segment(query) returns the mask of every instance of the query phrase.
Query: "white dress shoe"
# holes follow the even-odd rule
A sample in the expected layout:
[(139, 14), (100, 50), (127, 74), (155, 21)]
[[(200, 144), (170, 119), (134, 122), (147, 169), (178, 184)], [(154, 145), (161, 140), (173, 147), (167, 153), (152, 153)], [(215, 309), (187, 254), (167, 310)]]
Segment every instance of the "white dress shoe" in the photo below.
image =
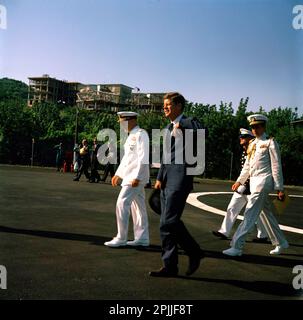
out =
[(111, 239), (113, 240), (104, 243), (105, 246), (112, 247), (117, 247), (126, 246), (126, 241), (115, 238)]
[(150, 245), (150, 244), (148, 240), (134, 240), (132, 241), (127, 241), (127, 245), (130, 246), (142, 246), (146, 247)]
[(281, 254), (283, 250), (288, 248), (289, 246), (288, 242), (287, 241), (275, 247), (275, 249), (271, 250), (270, 253), (272, 255), (277, 255)]
[(242, 251), (238, 249), (232, 247), (228, 249), (223, 251), (223, 254), (230, 256), (240, 256), (242, 255)]

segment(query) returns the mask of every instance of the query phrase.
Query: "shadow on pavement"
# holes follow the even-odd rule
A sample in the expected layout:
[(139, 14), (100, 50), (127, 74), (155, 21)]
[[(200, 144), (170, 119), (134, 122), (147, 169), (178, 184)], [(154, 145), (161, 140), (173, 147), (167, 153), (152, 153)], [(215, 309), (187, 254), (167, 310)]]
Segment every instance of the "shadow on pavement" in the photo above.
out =
[(277, 282), (269, 281), (251, 281), (253, 282), (240, 280), (218, 279), (202, 278), (194, 277), (178, 276), (178, 278), (189, 280), (205, 282), (226, 284), (238, 287), (244, 289), (260, 293), (279, 296), (289, 296), (293, 297), (302, 295), (302, 291), (294, 289), (291, 284), (286, 284)]
[[(211, 258), (229, 260), (233, 260), (246, 263), (266, 265), (285, 267), (292, 268), (296, 265), (302, 264), (302, 260), (281, 258), (287, 256), (302, 257), (302, 255), (290, 254), (283, 254), (279, 257), (275, 256), (275, 257), (270, 256), (250, 255), (244, 255), (240, 257), (229, 257), (225, 255), (219, 251), (214, 251), (204, 250), (206, 258)], [(160, 246), (153, 245), (146, 247), (138, 248), (140, 247), (134, 248), (139, 251), (161, 253), (162, 251)], [(179, 255), (186, 255), (184, 251), (179, 251)]]
[[(65, 240), (80, 241), (87, 242), (96, 245), (103, 245), (104, 242), (112, 239), (110, 238), (100, 236), (81, 234), (75, 233), (71, 233), (52, 231), (38, 230), (20, 229), (2, 226), (0, 226), (0, 232), (7, 233), (21, 234), (26, 235), (49, 238)], [(240, 257), (228, 257), (217, 251), (213, 251), (205, 250), (206, 257), (228, 260), (234, 260), (236, 261), (254, 264), (268, 265), (284, 267), (292, 268), (296, 265), (302, 264), (302, 259), (291, 259), (279, 257), (275, 257), (254, 255), (244, 255)], [(150, 245), (152, 246), (139, 248), (137, 247), (121, 247), (115, 249), (135, 249), (140, 251), (149, 252), (154, 252), (161, 253), (161, 247), (156, 245)], [(181, 250), (180, 255), (185, 254)]]
[[(289, 243), (289, 246), (292, 247), (303, 247), (303, 244), (299, 244)], [(246, 240), (246, 243), (249, 243), (256, 244), (256, 243), (250, 240)], [(267, 244), (271, 244), (271, 243), (269, 240)]]
[(57, 239), (66, 240), (80, 241), (89, 242), (96, 245), (100, 245), (107, 241), (111, 240), (111, 238), (104, 237), (100, 236), (71, 233), (62, 232), (50, 231), (38, 230), (20, 229), (2, 226), (0, 226), (0, 232), (9, 233), (20, 234), (41, 237)]
[(249, 254), (251, 255), (245, 255), (245, 254), (239, 257), (231, 257), (227, 256), (220, 252), (215, 251), (211, 251), (205, 250), (206, 257), (208, 257), (227, 260), (233, 260), (246, 263), (257, 264), (275, 266), (285, 267), (292, 268), (296, 265), (298, 265), (302, 263), (302, 259), (290, 259), (282, 258), (283, 256), (282, 254), (280, 257), (276, 256), (264, 256)]
[(301, 244), (299, 244), (289, 243), (289, 246), (292, 247), (292, 246), (297, 247), (303, 247), (303, 245)]

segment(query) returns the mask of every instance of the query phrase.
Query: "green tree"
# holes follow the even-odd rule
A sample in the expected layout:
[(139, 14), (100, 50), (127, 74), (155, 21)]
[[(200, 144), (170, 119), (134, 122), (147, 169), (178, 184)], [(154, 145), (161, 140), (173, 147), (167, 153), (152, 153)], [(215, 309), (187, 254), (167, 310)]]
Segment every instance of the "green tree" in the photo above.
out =
[(1, 79), (0, 80), (0, 101), (5, 102), (3, 101), (16, 100), (20, 100), (25, 102), (27, 100), (28, 92), (28, 86), (24, 83), (23, 82), (12, 79), (7, 78), (3, 78)]
[(0, 161), (3, 162), (28, 164), (30, 160), (31, 141), (33, 125), (31, 115), (25, 103), (19, 100), (9, 100), (5, 102), (1, 101), (0, 104), (0, 130), (1, 134), (0, 149)]

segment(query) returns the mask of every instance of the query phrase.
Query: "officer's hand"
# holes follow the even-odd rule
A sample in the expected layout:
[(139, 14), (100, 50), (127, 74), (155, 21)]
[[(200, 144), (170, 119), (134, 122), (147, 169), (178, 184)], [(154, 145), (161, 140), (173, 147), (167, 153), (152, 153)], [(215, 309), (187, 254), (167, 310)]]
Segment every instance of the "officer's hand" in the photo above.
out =
[(112, 177), (111, 182), (113, 187), (117, 186), (119, 182), (120, 177), (115, 175), (116, 176)]
[(237, 190), (241, 184), (240, 182), (236, 182), (236, 183), (232, 185), (232, 189), (233, 191), (237, 191)]
[(133, 180), (131, 185), (133, 186), (131, 187), (137, 187), (139, 185), (140, 181), (141, 180), (135, 179)]
[(156, 181), (156, 182), (154, 186), (155, 189), (161, 189), (161, 181), (157, 180)]
[(284, 201), (285, 195), (286, 194), (282, 191), (278, 191), (277, 194), (278, 198), (280, 201)]

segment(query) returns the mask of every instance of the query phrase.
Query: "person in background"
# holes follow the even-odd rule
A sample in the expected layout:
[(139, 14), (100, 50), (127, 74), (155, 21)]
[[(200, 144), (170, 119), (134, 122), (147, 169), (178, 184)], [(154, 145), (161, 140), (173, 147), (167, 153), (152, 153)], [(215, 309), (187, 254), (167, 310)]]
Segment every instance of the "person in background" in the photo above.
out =
[(60, 172), (63, 164), (64, 156), (64, 154), (63, 145), (61, 141), (59, 144), (54, 147), (55, 150), (56, 148), (56, 164), (57, 172)]
[(90, 175), (88, 171), (88, 170), (90, 166), (90, 157), (88, 143), (86, 139), (83, 139), (82, 144), (82, 145), (79, 152), (81, 161), (81, 164), (76, 176), (73, 180), (75, 181), (79, 181), (80, 179), (83, 172), (88, 180), (90, 179)]
[(74, 152), (74, 171), (76, 174), (79, 170), (81, 165), (80, 150), (80, 144), (76, 143), (73, 150)]
[(111, 163), (115, 154), (114, 146), (109, 140), (107, 143), (108, 150), (107, 148), (106, 155), (108, 161), (105, 165), (104, 170), (104, 172), (101, 179), (102, 182), (105, 182), (109, 174), (110, 174), (111, 178), (113, 178), (115, 174), (115, 164)]
[(98, 161), (97, 156), (98, 150), (100, 146), (97, 141), (97, 138), (94, 138), (93, 143), (91, 161), (91, 170), (90, 183), (97, 183), (101, 180), (100, 176), (98, 172)]

